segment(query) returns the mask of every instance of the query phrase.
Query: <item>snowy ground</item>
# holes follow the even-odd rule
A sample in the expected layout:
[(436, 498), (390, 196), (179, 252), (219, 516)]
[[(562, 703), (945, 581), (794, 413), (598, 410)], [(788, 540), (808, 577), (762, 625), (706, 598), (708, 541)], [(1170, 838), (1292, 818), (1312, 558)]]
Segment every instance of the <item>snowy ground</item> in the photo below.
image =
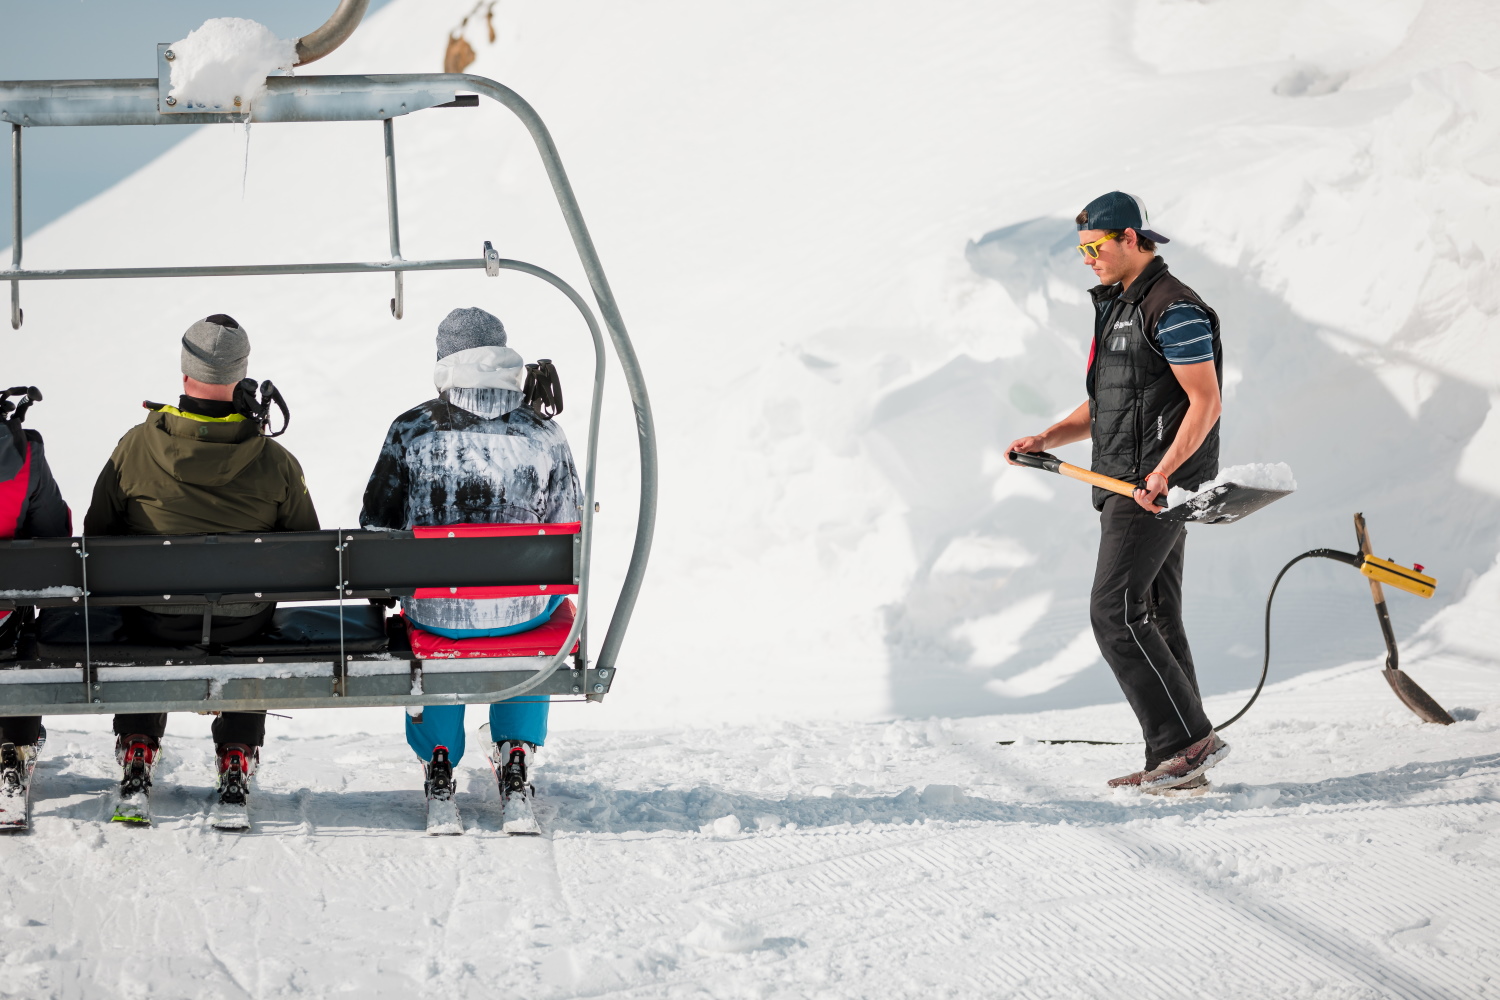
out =
[[(1305, 675), (1275, 687), (1228, 735), (1235, 750), (1210, 796), (1172, 801), (1106, 791), (1103, 779), (1135, 767), (1140, 746), (1049, 746), (1025, 741), (1055, 736), (1131, 740), (1133, 722), (1122, 706), (967, 719), (564, 733), (545, 749), (536, 774), (548, 836), (521, 840), (501, 836), (489, 771), (473, 751), (460, 769), (461, 804), (471, 829), (461, 839), (424, 836), (418, 770), (398, 736), (398, 712), (300, 713), (290, 722), (273, 719), (252, 834), (224, 835), (207, 828), (210, 756), (202, 719), (175, 716), (159, 784), (156, 829), (128, 829), (103, 823), (109, 738), (99, 721), (56, 719), (40, 771), (34, 833), (0, 842), (7, 872), (0, 996), (35, 997), (962, 997), (1471, 998), (1500, 996), (1493, 902), (1500, 889), (1500, 709), (1492, 669), (1437, 658), (1417, 676), (1458, 710), (1453, 728), (1422, 725), (1394, 700), (1371, 662)], [(1209, 704), (1222, 718), (1238, 701), (1226, 695)]]

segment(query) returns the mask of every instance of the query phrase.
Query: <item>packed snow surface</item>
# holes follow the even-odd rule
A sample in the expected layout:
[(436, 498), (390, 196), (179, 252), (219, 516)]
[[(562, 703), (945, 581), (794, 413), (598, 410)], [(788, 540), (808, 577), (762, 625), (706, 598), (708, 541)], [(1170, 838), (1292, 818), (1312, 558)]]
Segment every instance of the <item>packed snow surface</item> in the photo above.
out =
[[(401, 742), (401, 710), (331, 710), (271, 719), (246, 835), (209, 828), (213, 779), (208, 719), (173, 715), (155, 784), (153, 829), (129, 829), (105, 822), (113, 765), (108, 719), (54, 718), (36, 776), (33, 832), (2, 841), (0, 996), (40, 998), (153, 997), (571, 998), (1030, 998), (1476, 1000), (1500, 995), (1495, 899), (1500, 895), (1500, 714), (1493, 667), (1447, 657), (1410, 666), (1422, 683), (1447, 694), (1457, 725), (1425, 726), (1392, 698), (1374, 660), (1301, 676), (1268, 688), (1251, 714), (1223, 733), (1234, 749), (1205, 797), (1175, 800), (1107, 790), (1105, 780), (1140, 766), (1142, 747), (1129, 709), (1116, 705), (1023, 715), (562, 733), (549, 740), (533, 770), (543, 837), (506, 838), (474, 711), (457, 781), (464, 836), (426, 837), (420, 768)], [(1208, 700), (1210, 717), (1224, 719), (1245, 700), (1244, 691)], [(1125, 746), (1043, 745), (1055, 737), (1123, 741)]]
[(242, 18), (212, 18), (171, 46), (170, 94), (183, 106), (212, 109), (236, 109), (247, 113), (254, 100), (264, 89), (267, 76), (276, 71), (292, 69), (297, 60), (296, 39), (280, 39), (259, 22)]
[(1190, 491), (1180, 487), (1172, 487), (1168, 492), (1168, 507), (1176, 507), (1185, 501), (1226, 483), (1233, 483), (1247, 487), (1272, 490), (1296, 491), (1297, 485), (1290, 466), (1285, 463), (1252, 463), (1225, 468), (1219, 472), (1217, 478), (1202, 484), (1195, 490)]

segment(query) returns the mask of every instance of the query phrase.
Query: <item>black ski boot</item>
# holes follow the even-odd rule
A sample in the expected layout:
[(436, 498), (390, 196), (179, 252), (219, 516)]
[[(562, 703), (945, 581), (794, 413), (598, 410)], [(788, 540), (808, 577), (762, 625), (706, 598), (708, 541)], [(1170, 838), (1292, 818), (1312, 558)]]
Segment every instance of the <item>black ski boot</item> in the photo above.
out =
[(29, 829), (31, 777), (41, 745), (40, 739), (37, 744), (18, 745), (10, 743), (0, 744), (0, 831), (21, 831)]
[(454, 835), (463, 833), (462, 823), (456, 803), (453, 799), (455, 791), (452, 765), (450, 761), (448, 747), (436, 746), (431, 759), (424, 766), (424, 791), (427, 813), (427, 834), (432, 835)]
[(534, 811), (534, 789), (529, 780), (528, 769), (536, 748), (532, 743), (516, 741), (503, 741), (493, 745), (490, 760), (498, 782), (502, 805), (502, 831), (511, 835), (538, 835), (540, 830)]
[(113, 817), (114, 821), (145, 825), (150, 825), (149, 797), (152, 785), (152, 777), (159, 753), (159, 742), (154, 738), (139, 734), (117, 737), (116, 756), (122, 770)]
[(250, 826), (248, 807), (251, 780), (258, 762), (258, 749), (241, 744), (225, 744), (216, 747), (217, 769), (217, 799), (211, 811), (211, 822), (215, 828), (223, 830), (247, 830)]

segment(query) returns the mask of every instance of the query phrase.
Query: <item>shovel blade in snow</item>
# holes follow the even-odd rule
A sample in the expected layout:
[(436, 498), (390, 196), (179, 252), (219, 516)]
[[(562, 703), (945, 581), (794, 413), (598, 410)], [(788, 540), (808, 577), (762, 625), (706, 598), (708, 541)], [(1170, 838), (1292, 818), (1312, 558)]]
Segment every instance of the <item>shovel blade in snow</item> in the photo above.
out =
[(1452, 725), (1456, 720), (1402, 670), (1387, 667), (1382, 672), (1393, 691), (1402, 702), (1425, 722), (1443, 725)]
[(1159, 520), (1195, 522), (1210, 524), (1232, 524), (1293, 491), (1250, 487), (1230, 482), (1216, 486), (1156, 515)]

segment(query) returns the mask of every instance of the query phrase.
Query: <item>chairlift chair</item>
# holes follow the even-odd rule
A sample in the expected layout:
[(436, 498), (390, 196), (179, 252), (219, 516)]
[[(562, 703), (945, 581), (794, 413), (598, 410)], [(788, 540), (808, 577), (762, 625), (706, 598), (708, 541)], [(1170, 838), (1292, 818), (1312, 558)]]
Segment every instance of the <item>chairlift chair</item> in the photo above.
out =
[[(23, 281), (387, 272), (393, 275), (392, 315), (402, 318), (405, 272), (430, 270), (519, 271), (551, 284), (576, 306), (593, 340), (595, 355), (582, 511), (576, 524), (435, 525), (406, 532), (324, 531), (17, 539), (0, 541), (0, 609), (12, 609), (21, 623), (14, 645), (0, 650), (0, 716), (492, 703), (527, 694), (602, 700), (614, 681), (616, 660), (642, 583), (653, 536), (657, 494), (657, 463), (653, 419), (638, 360), (553, 141), (541, 119), (522, 97), (496, 81), (468, 74), (273, 76), (248, 112), (170, 97), (171, 45), (159, 44), (156, 79), (0, 82), (0, 121), (11, 123), (14, 220), (12, 267), (0, 274), (11, 285), (11, 326), (22, 327), (20, 288)], [(366, 262), (33, 270), (22, 268), (22, 136), (25, 128), (102, 125), (360, 121), (380, 121), (384, 130), (390, 257)], [(476, 107), (481, 96), (496, 101), (518, 117), (536, 144), (630, 394), (636, 420), (641, 472), (640, 501), (632, 556), (598, 658), (590, 662), (587, 646), (597, 449), (606, 355), (600, 324), (583, 296), (556, 274), (527, 262), (502, 258), (488, 240), (478, 257), (406, 261), (400, 254), (393, 119), (427, 109)], [(412, 638), (379, 608), (402, 596), (499, 597), (559, 593), (575, 595), (543, 628), (463, 650)], [(115, 629), (121, 607), (144, 604), (208, 604), (261, 601), (337, 601), (337, 607), (281, 608), (269, 633), (229, 646), (166, 648), (131, 643)], [(330, 21), (298, 42), (299, 66), (322, 57), (346, 40), (362, 18), (369, 0), (342, 0)]]

